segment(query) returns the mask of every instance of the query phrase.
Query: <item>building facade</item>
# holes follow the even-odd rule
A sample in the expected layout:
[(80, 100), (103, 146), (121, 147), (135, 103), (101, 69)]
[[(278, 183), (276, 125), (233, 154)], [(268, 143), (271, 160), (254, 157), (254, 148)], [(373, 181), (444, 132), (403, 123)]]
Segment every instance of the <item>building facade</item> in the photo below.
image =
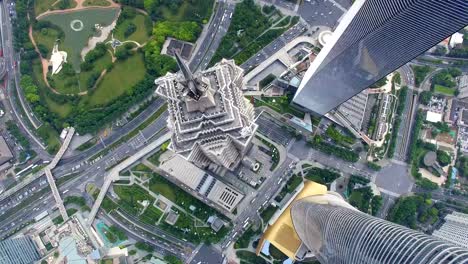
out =
[(445, 222), (438, 230), (434, 231), (433, 235), (444, 240), (448, 241), (463, 247), (468, 247), (468, 214), (465, 214), (457, 212), (453, 212), (445, 217)]
[(17, 237), (19, 238), (6, 239), (0, 242), (0, 264), (29, 264), (34, 262), (40, 259), (40, 256), (32, 239), (28, 236)]
[(295, 230), (302, 241), (321, 263), (435, 263), (468, 263), (468, 249), (456, 245), (445, 241), (369, 215), (352, 208), (341, 206), (341, 204), (330, 204), (318, 203), (316, 197), (309, 197), (295, 202), (291, 208), (292, 219)]
[(202, 168), (208, 168), (214, 171), (225, 170), (234, 170), (238, 165), (249, 148), (257, 126), (254, 122), (254, 116), (253, 105), (243, 97), (242, 87), (243, 71), (240, 67), (236, 66), (233, 60), (223, 60), (207, 70), (193, 74), (176, 52), (176, 59), (181, 70), (177, 73), (169, 73), (155, 81), (157, 86), (156, 93), (167, 100), (169, 116), (168, 124), (172, 134), (170, 149)]
[(327, 44), (318, 55), (306, 73), (293, 100), (297, 104), (319, 115), (323, 115), (419, 55), (468, 24), (468, 1), (464, 0), (435, 1), (431, 0), (394, 0), (390, 1), (372, 0), (357, 0), (343, 17)]

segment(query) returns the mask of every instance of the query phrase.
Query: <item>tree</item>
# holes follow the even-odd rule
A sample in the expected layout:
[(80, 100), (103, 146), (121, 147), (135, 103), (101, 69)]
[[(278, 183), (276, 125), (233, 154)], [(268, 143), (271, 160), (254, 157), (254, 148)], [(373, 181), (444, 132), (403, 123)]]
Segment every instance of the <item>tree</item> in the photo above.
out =
[(446, 54), (447, 52), (447, 48), (444, 46), (440, 46), (438, 45), (433, 53), (435, 55), (442, 56)]
[(118, 48), (116, 52), (115, 53), (115, 57), (119, 60), (124, 60), (128, 58), (130, 54), (129, 50), (128, 50), (124, 48)]
[(383, 203), (383, 200), (381, 196), (376, 196), (378, 195), (374, 196), (373, 197), (371, 203), (371, 214), (374, 216), (376, 216), (380, 209)]
[(451, 163), (451, 159), (450, 155), (446, 152), (441, 150), (438, 150), (437, 153), (437, 159), (439, 163), (441, 166), (445, 166)]
[(126, 26), (126, 27), (124, 31), (124, 37), (127, 38), (136, 31), (137, 28), (135, 24), (131, 22)]
[(138, 242), (135, 243), (135, 247), (140, 250), (143, 250), (149, 252), (153, 252), (153, 248), (148, 244), (147, 243), (138, 241)]
[(439, 186), (435, 183), (425, 178), (423, 178), (417, 181), (417, 185), (426, 190), (436, 190), (438, 187)]
[(165, 261), (169, 264), (183, 264), (183, 263), (180, 259), (175, 256), (171, 255), (168, 255), (164, 256), (164, 261)]
[(419, 100), (421, 104), (428, 105), (432, 97), (432, 92), (430, 91), (424, 91), (420, 93)]

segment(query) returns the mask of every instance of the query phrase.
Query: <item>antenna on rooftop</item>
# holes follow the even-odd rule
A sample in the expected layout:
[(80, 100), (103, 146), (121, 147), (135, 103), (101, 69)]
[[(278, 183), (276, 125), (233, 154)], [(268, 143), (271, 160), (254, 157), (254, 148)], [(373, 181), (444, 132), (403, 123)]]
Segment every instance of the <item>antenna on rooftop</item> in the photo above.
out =
[(180, 56), (178, 51), (174, 51), (175, 58), (180, 70), (181, 70), (184, 77), (186, 83), (189, 89), (189, 91), (188, 95), (195, 100), (198, 100), (202, 94), (202, 92), (199, 88), (196, 79), (194, 78), (192, 73), (190, 69)]

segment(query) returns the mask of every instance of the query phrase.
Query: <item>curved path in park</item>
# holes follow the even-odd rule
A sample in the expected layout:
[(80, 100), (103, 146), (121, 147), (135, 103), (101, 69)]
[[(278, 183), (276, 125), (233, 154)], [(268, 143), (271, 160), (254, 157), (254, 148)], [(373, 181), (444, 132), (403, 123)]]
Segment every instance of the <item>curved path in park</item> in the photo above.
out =
[(49, 10), (40, 14), (36, 16), (36, 19), (40, 19), (42, 17), (52, 14), (60, 14), (73, 12), (83, 10), (91, 9), (108, 8), (120, 8), (120, 5), (116, 3), (111, 0), (105, 0), (110, 3), (109, 4), (108, 6), (84, 6), (84, 4), (85, 0), (73, 0), (78, 4), (74, 7), (69, 9), (61, 10)]

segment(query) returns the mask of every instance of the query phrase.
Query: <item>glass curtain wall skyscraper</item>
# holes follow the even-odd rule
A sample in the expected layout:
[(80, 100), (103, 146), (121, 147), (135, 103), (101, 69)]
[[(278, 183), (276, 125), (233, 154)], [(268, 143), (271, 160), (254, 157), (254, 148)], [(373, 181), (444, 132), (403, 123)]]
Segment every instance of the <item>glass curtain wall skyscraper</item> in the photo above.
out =
[(384, 263), (388, 264), (409, 263), (432, 263), (436, 264), (445, 263), (468, 263), (468, 249), (460, 247), (456, 245), (439, 239), (366, 214), (351, 208), (338, 205), (324, 204), (317, 203), (315, 197), (309, 197), (294, 202), (291, 209), (292, 220), (295, 230), (302, 241), (322, 264), (329, 263)]
[(318, 55), (306, 73), (297, 91), (293, 102), (319, 115), (323, 115), (360, 92), (364, 89), (403, 65), (459, 30), (468, 25), (468, 0), (357, 0), (343, 17), (330, 40)]

